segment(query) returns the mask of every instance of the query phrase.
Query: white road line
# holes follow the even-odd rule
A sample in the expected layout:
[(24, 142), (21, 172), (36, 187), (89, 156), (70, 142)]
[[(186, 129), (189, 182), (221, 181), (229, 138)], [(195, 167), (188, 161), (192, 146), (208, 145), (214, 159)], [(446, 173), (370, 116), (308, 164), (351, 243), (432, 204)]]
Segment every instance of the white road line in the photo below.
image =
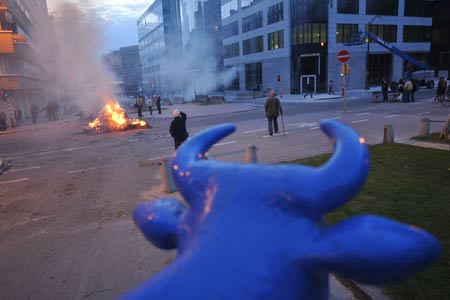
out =
[[(284, 132), (286, 133), (277, 133), (273, 135), (274, 136), (287, 135), (290, 133), (288, 132)], [(269, 135), (268, 135), (266, 135), (261, 138), (266, 138), (273, 137)]]
[(358, 120), (350, 122), (353, 123), (351, 124), (366, 122), (370, 121), (370, 119), (366, 119), (362, 120)]
[(45, 216), (37, 218), (35, 218), (21, 222), (15, 223), (11, 226), (14, 226), (12, 227), (19, 226), (25, 225), (30, 223), (39, 221), (48, 219), (55, 216), (56, 215), (48, 215), (50, 216)]
[(91, 147), (76, 147), (74, 148), (70, 148), (57, 150), (42, 152), (34, 154), (31, 155), (33, 156), (44, 155), (56, 153), (61, 152), (70, 152), (78, 150), (86, 149)]
[(389, 116), (385, 116), (385, 118), (389, 118), (400, 117), (400, 115), (387, 115)]
[(170, 147), (164, 147), (160, 148), (160, 150), (164, 150), (173, 149), (175, 148), (172, 146)]
[(105, 166), (101, 167), (96, 167), (88, 168), (77, 170), (75, 170), (67, 171), (68, 174), (78, 173), (82, 172), (89, 171), (96, 169), (102, 169), (110, 167), (108, 166)]
[(288, 124), (287, 127), (297, 126), (303, 124), (303, 122), (301, 123)]
[(227, 142), (215, 144), (214, 143), (213, 147), (227, 145), (231, 144), (235, 144), (238, 142), (236, 141), (229, 141), (231, 142)]
[(421, 115), (426, 115), (431, 113), (429, 112), (425, 112), (417, 114), (420, 116)]
[(264, 129), (259, 129), (247, 131), (242, 132), (245, 134), (250, 133), (257, 132), (265, 130), (267, 130), (267, 128), (262, 128)]
[(36, 166), (32, 167), (19, 169), (13, 169), (8, 171), (8, 173), (23, 171), (36, 169), (40, 169), (42, 167), (40, 166)]
[(310, 130), (314, 130), (322, 128), (320, 127), (314, 127), (310, 128)]
[(417, 105), (422, 105), (420, 104), (430, 103), (427, 101), (428, 102), (422, 101), (418, 101), (420, 102), (415, 102), (410, 104)]
[(27, 181), (30, 179), (28, 178), (23, 178), (19, 179), (7, 181), (0, 182), (0, 184), (6, 184), (20, 182)]
[(150, 161), (157, 160), (164, 158), (166, 156), (160, 156), (158, 157), (151, 158), (147, 159)]
[(370, 112), (366, 113), (355, 114), (357, 115), (355, 116), (361, 116), (373, 114)]
[(338, 120), (342, 118), (340, 117), (332, 117), (334, 118), (329, 118), (331, 119)]

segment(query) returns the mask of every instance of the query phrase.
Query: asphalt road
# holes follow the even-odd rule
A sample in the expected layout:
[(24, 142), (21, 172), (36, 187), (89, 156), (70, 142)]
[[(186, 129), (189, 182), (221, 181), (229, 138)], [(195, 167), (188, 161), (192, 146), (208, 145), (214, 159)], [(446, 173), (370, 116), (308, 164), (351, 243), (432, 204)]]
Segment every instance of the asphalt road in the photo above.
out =
[[(148, 129), (90, 135), (82, 132), (87, 120), (70, 120), (53, 123), (38, 129), (0, 136), (0, 159), (11, 160), (14, 166), (9, 172), (0, 176), (0, 299), (36, 300), (65, 299), (111, 299), (125, 292), (159, 270), (173, 259), (176, 253), (158, 250), (145, 241), (132, 222), (132, 213), (137, 204), (163, 196), (158, 162), (161, 157), (172, 154), (173, 143), (168, 133), (169, 119), (151, 119), (152, 128)], [(210, 151), (212, 156), (222, 160), (244, 161), (243, 149), (251, 143), (258, 147), (258, 160), (263, 163), (273, 163), (332, 151), (330, 143), (320, 130), (319, 121), (325, 118), (338, 119), (354, 128), (371, 144), (382, 143), (384, 124), (393, 124), (396, 140), (406, 140), (417, 134), (420, 118), (426, 116), (433, 120), (446, 120), (450, 109), (432, 102), (433, 90), (417, 92), (415, 103), (373, 103), (359, 99), (349, 99), (348, 113), (343, 113), (342, 101), (326, 101), (315, 103), (287, 103), (283, 105), (286, 135), (268, 136), (262, 101), (246, 102), (253, 110), (244, 112), (189, 118), (188, 125), (191, 135), (209, 126), (225, 122), (234, 122), (237, 126), (236, 133), (217, 144)], [(438, 131), (443, 123), (432, 123), (432, 131)], [(220, 104), (211, 109), (220, 110)]]

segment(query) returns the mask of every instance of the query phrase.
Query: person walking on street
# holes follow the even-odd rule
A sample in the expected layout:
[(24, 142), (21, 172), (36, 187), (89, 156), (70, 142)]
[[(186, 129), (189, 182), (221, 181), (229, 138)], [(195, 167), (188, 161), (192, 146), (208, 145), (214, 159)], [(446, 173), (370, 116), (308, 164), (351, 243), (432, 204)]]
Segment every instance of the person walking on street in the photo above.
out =
[(382, 92), (383, 96), (383, 102), (387, 102), (388, 100), (388, 84), (386, 80), (384, 79), (383, 78), (381, 85)]
[(265, 106), (266, 118), (267, 116), (268, 122), (268, 130), (270, 135), (272, 136), (273, 134), (273, 130), (275, 130), (275, 133), (278, 133), (278, 126), (277, 119), (279, 115), (279, 114), (283, 115), (282, 107), (280, 101), (276, 96), (275, 90), (271, 90), (269, 96), (270, 94), (270, 97), (266, 99)]
[(440, 79), (437, 86), (437, 93), (435, 98), (434, 101), (440, 101), (440, 99), (444, 100), (443, 99), (445, 95), (447, 87), (447, 81), (444, 77), (440, 77)]
[(335, 93), (333, 87), (333, 80), (330, 80), (329, 82), (328, 89), (328, 93), (329, 95), (333, 94), (334, 95)]
[(30, 111), (30, 113), (32, 117), (32, 123), (35, 124), (36, 124), (36, 121), (38, 117), (38, 108), (34, 102), (31, 106)]
[(310, 83), (308, 83), (306, 87), (306, 94), (304, 96), (305, 99), (309, 93), (310, 94), (312, 99), (313, 97), (313, 91), (312, 84)]
[(157, 107), (158, 113), (159, 114), (161, 114), (161, 98), (159, 94), (155, 96), (155, 103)]
[(176, 109), (173, 112), (173, 116), (174, 118), (171, 123), (169, 131), (174, 140), (175, 151), (176, 150), (177, 150), (180, 145), (187, 139), (189, 135), (186, 128), (186, 122), (187, 118), (186, 114)]
[(144, 103), (142, 96), (138, 95), (136, 99), (136, 105), (138, 116), (139, 117), (143, 117), (142, 112), (142, 110)]
[(146, 103), (148, 107), (150, 115), (152, 115), (153, 104), (153, 100), (151, 96), (147, 96)]
[(404, 102), (410, 102), (411, 93), (414, 88), (413, 83), (409, 80), (407, 80), (404, 86)]

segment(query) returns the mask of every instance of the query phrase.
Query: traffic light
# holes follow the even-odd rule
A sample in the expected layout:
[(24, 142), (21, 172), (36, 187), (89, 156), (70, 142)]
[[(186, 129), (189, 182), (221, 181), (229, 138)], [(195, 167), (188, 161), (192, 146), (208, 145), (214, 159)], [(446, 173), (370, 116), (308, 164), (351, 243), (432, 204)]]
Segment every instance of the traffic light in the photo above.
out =
[(277, 81), (280, 82), (281, 82), (281, 75), (277, 75)]
[(344, 77), (344, 73), (341, 72), (340, 75), (340, 77)]
[(9, 91), (5, 89), (3, 89), (2, 91), (1, 89), (1, 92), (0, 96), (5, 99), (8, 97), (9, 97)]

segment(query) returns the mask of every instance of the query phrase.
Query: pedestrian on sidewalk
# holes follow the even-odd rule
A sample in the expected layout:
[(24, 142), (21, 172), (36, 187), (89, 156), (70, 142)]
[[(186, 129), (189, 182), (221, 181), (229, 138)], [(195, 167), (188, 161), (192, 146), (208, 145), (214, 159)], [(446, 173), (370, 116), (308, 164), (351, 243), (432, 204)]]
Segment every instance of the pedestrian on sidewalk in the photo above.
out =
[(139, 117), (143, 117), (142, 112), (143, 107), (144, 103), (143, 99), (141, 95), (138, 95), (136, 99), (136, 105), (138, 116)]
[(328, 93), (329, 95), (333, 94), (334, 95), (335, 93), (333, 87), (334, 89), (333, 84), (333, 80), (330, 80), (329, 82), (328, 89)]
[(279, 115), (279, 114), (283, 115), (282, 107), (280, 101), (276, 96), (275, 90), (271, 90), (269, 96), (266, 100), (265, 104), (265, 108), (266, 116), (268, 120), (268, 130), (270, 135), (272, 136), (273, 134), (273, 130), (275, 130), (275, 133), (278, 133), (278, 126), (277, 119)]
[(39, 110), (37, 106), (33, 103), (31, 106), (30, 111), (30, 113), (32, 117), (32, 123), (35, 124), (36, 124), (36, 120), (38, 119), (38, 112)]
[(181, 111), (177, 110), (176, 108), (173, 112), (173, 116), (174, 118), (171, 123), (169, 131), (174, 140), (175, 150), (177, 150), (180, 145), (187, 139), (189, 135), (186, 128), (186, 122), (187, 118), (186, 114)]
[(388, 82), (384, 79), (383, 78), (381, 85), (382, 92), (383, 96), (383, 102), (387, 102), (388, 100)]
[(309, 93), (310, 94), (312, 99), (313, 97), (313, 91), (312, 84), (310, 83), (308, 83), (306, 87), (306, 94), (304, 96), (305, 99)]
[(155, 103), (157, 107), (158, 113), (159, 114), (161, 114), (161, 98), (159, 94), (155, 96)]
[(153, 104), (153, 100), (151, 96), (147, 96), (146, 103), (148, 107), (150, 115), (152, 115)]

